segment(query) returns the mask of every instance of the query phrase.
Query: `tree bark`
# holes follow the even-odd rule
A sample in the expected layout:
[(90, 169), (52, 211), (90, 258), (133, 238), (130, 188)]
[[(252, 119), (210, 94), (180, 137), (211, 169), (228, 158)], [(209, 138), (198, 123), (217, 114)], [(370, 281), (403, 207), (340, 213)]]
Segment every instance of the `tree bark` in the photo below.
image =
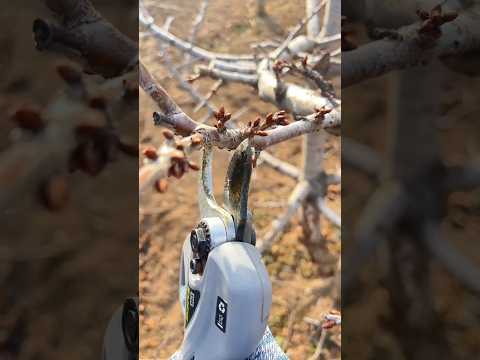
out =
[[(302, 226), (304, 230), (304, 240), (312, 255), (316, 260), (321, 261), (325, 254), (325, 246), (323, 237), (321, 232), (320, 219), (321, 211), (318, 205), (318, 197), (323, 196), (326, 191), (326, 185), (319, 180), (324, 172), (323, 165), (325, 134), (323, 133), (305, 134), (303, 141), (303, 180), (313, 183), (318, 186), (313, 187), (310, 196), (307, 197), (302, 208)], [(321, 30), (320, 23), (320, 17), (317, 13), (307, 24), (307, 35), (313, 38), (318, 36), (321, 32), (323, 36), (329, 36), (334, 35), (340, 32), (340, 24), (335, 20), (340, 18), (340, 0), (331, 0), (326, 4), (324, 19), (323, 30)], [(312, 11), (320, 5), (321, 0), (307, 0), (306, 5), (307, 17), (311, 15)]]
[(439, 317), (434, 307), (430, 276), (430, 257), (421, 239), (422, 228), (427, 220), (437, 216), (442, 205), (435, 185), (436, 179), (434, 175), (441, 162), (439, 149), (434, 122), (438, 112), (439, 94), (440, 90), (438, 64), (432, 64), (428, 67), (409, 69), (399, 73), (391, 74), (391, 101), (389, 105), (390, 135), (389, 153), (386, 169), (386, 178), (394, 178), (407, 186), (410, 205), (404, 217), (389, 242), (391, 262), (388, 285), (391, 299), (393, 329), (407, 358), (414, 360), (419, 360), (428, 358), (447, 359), (451, 358)]

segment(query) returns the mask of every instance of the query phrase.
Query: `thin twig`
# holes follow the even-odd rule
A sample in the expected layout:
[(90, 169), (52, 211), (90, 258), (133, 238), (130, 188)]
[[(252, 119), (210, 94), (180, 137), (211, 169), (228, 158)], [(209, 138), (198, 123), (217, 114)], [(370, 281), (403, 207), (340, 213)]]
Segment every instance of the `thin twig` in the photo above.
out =
[[(209, 0), (203, 0), (201, 4), (196, 17), (195, 18), (193, 22), (192, 27), (189, 38), (189, 43), (193, 45), (195, 44), (197, 36), (197, 34), (205, 18), (206, 11), (208, 6)], [(188, 63), (190, 59), (190, 56), (186, 53), (184, 57), (184, 63)]]
[(442, 236), (440, 229), (440, 224), (432, 223), (428, 223), (424, 225), (423, 232), (423, 242), (431, 253), (455, 278), (467, 288), (478, 294), (480, 293), (480, 271), (478, 265), (474, 263), (469, 259), (458, 251), (449, 241)]
[(284, 233), (286, 228), (291, 220), (295, 215), (303, 202), (308, 195), (310, 191), (310, 186), (308, 182), (299, 182), (295, 188), (292, 192), (288, 201), (288, 207), (286, 211), (279, 217), (272, 222), (271, 228), (261, 241), (257, 243), (257, 247), (261, 253), (268, 251), (280, 234)]
[(323, 0), (316, 8), (312, 10), (311, 14), (302, 19), (298, 25), (289, 33), (287, 37), (279, 47), (271, 54), (271, 59), (276, 60), (280, 58), (280, 57), (288, 47), (291, 41), (297, 36), (313, 17), (317, 15), (321, 11), (322, 7), (326, 4), (327, 0)]

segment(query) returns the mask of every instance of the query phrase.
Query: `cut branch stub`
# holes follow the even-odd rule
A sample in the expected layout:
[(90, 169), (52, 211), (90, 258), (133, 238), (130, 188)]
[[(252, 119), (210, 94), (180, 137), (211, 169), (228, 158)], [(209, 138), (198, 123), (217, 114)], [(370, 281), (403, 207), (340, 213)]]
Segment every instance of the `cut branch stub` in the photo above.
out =
[(33, 24), (33, 30), (36, 47), (39, 51), (52, 51), (60, 53), (76, 60), (85, 66), (85, 71), (99, 74), (105, 77), (113, 77), (121, 74), (133, 68), (138, 61), (138, 45), (119, 31), (99, 14), (89, 0), (69, 0), (65, 1), (55, 0), (49, 0), (45, 2), (50, 10), (60, 17), (61, 22), (57, 24), (41, 19), (36, 19)]

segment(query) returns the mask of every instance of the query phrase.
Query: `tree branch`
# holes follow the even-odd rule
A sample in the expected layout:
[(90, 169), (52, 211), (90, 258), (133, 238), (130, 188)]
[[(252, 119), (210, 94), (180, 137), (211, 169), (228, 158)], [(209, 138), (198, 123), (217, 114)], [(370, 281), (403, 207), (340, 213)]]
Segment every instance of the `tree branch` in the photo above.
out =
[(154, 19), (149, 15), (145, 8), (140, 10), (139, 15), (140, 23), (144, 25), (152, 34), (168, 44), (177, 48), (182, 51), (187, 53), (196, 58), (208, 61), (232, 62), (243, 61), (254, 61), (255, 57), (252, 55), (236, 55), (216, 53), (205, 50), (179, 38), (154, 23)]
[(269, 250), (274, 241), (278, 238), (279, 234), (284, 232), (292, 217), (294, 217), (297, 211), (300, 207), (303, 202), (310, 192), (310, 186), (308, 182), (304, 181), (298, 183), (292, 192), (288, 201), (288, 206), (286, 211), (282, 215), (272, 222), (271, 228), (268, 232), (258, 244), (257, 242), (257, 247), (261, 253)]
[(385, 234), (389, 232), (392, 228), (403, 215), (408, 205), (409, 200), (406, 191), (402, 185), (397, 183), (386, 184), (380, 188), (373, 194), (365, 208), (361, 217), (358, 221), (355, 231), (355, 245), (351, 247), (351, 251), (347, 256), (343, 264), (345, 271), (342, 271), (342, 287), (348, 292), (351, 288), (353, 280), (358, 274), (364, 261), (368, 256), (378, 245), (384, 238)]
[(418, 33), (423, 23), (418, 23), (401, 28), (398, 32), (401, 36), (401, 40), (393, 40), (385, 39), (372, 42), (351, 51), (344, 52), (342, 56), (342, 87), (348, 87), (367, 79), (379, 76), (391, 71), (424, 64), (435, 58), (440, 58), (459, 55), (480, 49), (480, 24), (477, 13), (472, 9), (467, 12), (461, 13), (456, 20), (445, 24), (441, 27), (442, 35), (437, 39), (429, 39)]
[(134, 67), (138, 60), (138, 45), (119, 31), (109, 22), (102, 17), (95, 9), (89, 0), (46, 0), (45, 2), (51, 11), (61, 19), (61, 23), (51, 23), (41, 19), (35, 19), (33, 26), (33, 31), (37, 49), (58, 52), (68, 57), (72, 57), (85, 66), (87, 71), (97, 73), (107, 77), (113, 77), (125, 72)]
[(466, 166), (460, 167), (451, 167), (448, 169), (447, 178), (445, 179), (445, 183), (447, 191), (451, 192), (456, 191), (469, 191), (474, 189), (480, 187), (480, 165), (477, 160), (477, 162)]
[(423, 229), (423, 241), (433, 256), (437, 258), (440, 263), (460, 282), (466, 287), (476, 293), (480, 293), (480, 268), (466, 257), (463, 255), (442, 236), (439, 224), (431, 223), (427, 223)]
[(317, 203), (318, 203), (318, 207), (327, 220), (328, 220), (338, 228), (341, 228), (341, 218), (331, 209), (326, 205), (324, 199), (321, 197), (319, 197)]
[(260, 161), (283, 174), (284, 174), (295, 180), (299, 180), (301, 175), (299, 170), (294, 166), (277, 158), (266, 152), (262, 152), (260, 155)]
[(189, 135), (194, 131), (198, 124), (181, 110), (175, 102), (170, 97), (167, 93), (155, 80), (142, 63), (139, 64), (139, 86), (152, 98), (163, 114), (162, 121), (163, 125), (173, 130), (180, 135)]

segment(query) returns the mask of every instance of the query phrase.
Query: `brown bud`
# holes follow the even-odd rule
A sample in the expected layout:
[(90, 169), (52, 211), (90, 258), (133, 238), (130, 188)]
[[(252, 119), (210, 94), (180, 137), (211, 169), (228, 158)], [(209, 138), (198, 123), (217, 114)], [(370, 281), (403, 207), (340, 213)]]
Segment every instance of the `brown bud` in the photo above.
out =
[(325, 330), (333, 328), (336, 324), (335, 321), (331, 320), (326, 320), (322, 325), (322, 329), (326, 329)]
[(161, 179), (157, 181), (154, 186), (156, 190), (160, 193), (164, 193), (167, 191), (168, 187), (168, 183), (166, 179)]
[(71, 85), (80, 83), (82, 79), (82, 75), (80, 71), (77, 69), (69, 65), (58, 65), (57, 67), (57, 71), (61, 78), (66, 82)]
[(273, 121), (273, 113), (268, 113), (270, 114), (267, 114), (266, 118), (266, 122), (267, 124), (271, 124)]
[(302, 65), (304, 68), (307, 67), (308, 57), (309, 56), (305, 56), (302, 60)]
[(329, 109), (324, 106), (325, 107), (323, 107), (319, 109), (315, 109), (316, 111), (315, 118), (318, 119), (323, 119), (326, 114), (330, 113), (333, 109)]
[(216, 112), (214, 112), (214, 117), (218, 120), (223, 119), (223, 118), (225, 114), (225, 110), (223, 106)]
[(183, 173), (183, 171), (181, 165), (177, 163), (174, 163), (170, 168), (171, 172), (170, 170), (171, 175), (178, 179), (182, 177)]
[(200, 135), (192, 135), (191, 138), (191, 142), (192, 146), (197, 146), (201, 145), (202, 141), (202, 139)]
[(29, 130), (35, 132), (41, 131), (45, 127), (45, 123), (42, 118), (39, 111), (34, 109), (28, 108), (24, 108), (17, 110), (13, 116), (13, 119), (20, 128)]
[(185, 159), (185, 153), (179, 150), (174, 150), (171, 155), (171, 159), (174, 161), (181, 161)]
[(60, 175), (56, 175), (47, 180), (41, 187), (41, 196), (42, 200), (47, 208), (52, 211), (57, 211), (63, 209), (68, 201), (68, 183), (66, 177)]
[(107, 163), (107, 159), (104, 153), (97, 147), (93, 141), (88, 141), (78, 146), (74, 151), (72, 155), (71, 163), (75, 168), (78, 167), (86, 173), (91, 176), (95, 176), (99, 174), (103, 169)]
[(170, 140), (174, 139), (174, 133), (172, 131), (165, 129), (162, 131), (162, 135), (168, 140)]
[(145, 157), (151, 160), (156, 160), (158, 157), (157, 150), (152, 147), (148, 147), (143, 150), (143, 153)]
[(180, 162), (179, 164), (181, 168), (183, 174), (188, 172), (190, 169), (188, 162), (189, 161), (182, 161), (184, 162)]

